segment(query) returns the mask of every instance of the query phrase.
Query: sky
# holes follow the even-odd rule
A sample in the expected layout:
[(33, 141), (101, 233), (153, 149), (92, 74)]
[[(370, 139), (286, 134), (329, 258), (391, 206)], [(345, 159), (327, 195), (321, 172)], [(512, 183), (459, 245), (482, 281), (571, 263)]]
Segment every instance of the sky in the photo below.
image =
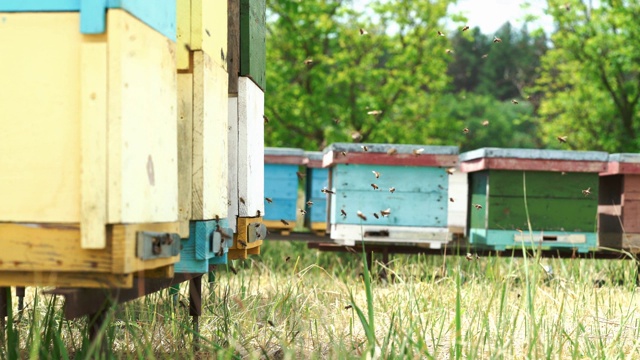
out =
[[(509, 20), (517, 29), (522, 26), (525, 14), (532, 14), (538, 16), (538, 19), (529, 26), (529, 31), (541, 26), (547, 33), (551, 33), (553, 29), (553, 25), (552, 18), (544, 13), (546, 6), (546, 0), (530, 0), (526, 1), (520, 0), (458, 0), (457, 4), (451, 8), (450, 13), (460, 13), (468, 18), (468, 25), (472, 27), (478, 26), (484, 34), (493, 34), (503, 24)], [(525, 2), (529, 4), (528, 9), (523, 9), (522, 6)]]

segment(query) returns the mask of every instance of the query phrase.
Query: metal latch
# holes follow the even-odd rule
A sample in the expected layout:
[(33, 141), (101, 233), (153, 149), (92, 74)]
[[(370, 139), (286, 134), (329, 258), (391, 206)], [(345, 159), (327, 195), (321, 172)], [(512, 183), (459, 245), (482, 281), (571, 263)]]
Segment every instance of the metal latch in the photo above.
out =
[(267, 232), (267, 228), (266, 225), (260, 222), (252, 222), (254, 223), (249, 223), (247, 231), (248, 231), (247, 236), (248, 242), (251, 243), (259, 240), (263, 240), (266, 239)]
[(137, 233), (137, 257), (143, 260), (162, 258), (166, 258), (178, 255), (180, 252), (180, 238), (179, 234), (173, 233), (164, 233), (143, 231)]

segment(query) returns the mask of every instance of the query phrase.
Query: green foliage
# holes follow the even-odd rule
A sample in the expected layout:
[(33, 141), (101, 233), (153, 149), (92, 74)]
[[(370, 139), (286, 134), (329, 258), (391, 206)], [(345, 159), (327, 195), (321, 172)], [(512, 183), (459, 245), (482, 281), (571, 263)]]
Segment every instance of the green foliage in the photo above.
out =
[(541, 94), (542, 100), (539, 112), (545, 143), (558, 147), (556, 136), (565, 135), (569, 136), (568, 147), (575, 149), (594, 149), (612, 152), (636, 152), (640, 150), (640, 124), (637, 120), (640, 113), (638, 103), (640, 99), (640, 49), (637, 45), (640, 34), (640, 29), (636, 22), (640, 13), (640, 4), (636, 1), (603, 1), (593, 8), (590, 2), (579, 0), (548, 0), (549, 13), (553, 16), (557, 29), (552, 38), (554, 49), (547, 52), (543, 58), (540, 77), (534, 90)]
[[(331, 142), (350, 141), (353, 133), (358, 141), (377, 142), (408, 142), (425, 143), (424, 139), (436, 137), (425, 125), (440, 94), (447, 85), (446, 67), (450, 57), (444, 50), (449, 47), (447, 38), (436, 36), (451, 0), (412, 1), (408, 0), (395, 1), (375, 0), (369, 4), (367, 12), (361, 13), (354, 10), (343, 0), (308, 0), (297, 2), (286, 0), (270, 0), (267, 9), (267, 32), (268, 54), (266, 113), (270, 120), (265, 129), (266, 146), (290, 146), (316, 150)], [(382, 110), (378, 116), (367, 113), (376, 110)], [(361, 35), (360, 28), (369, 33)]]

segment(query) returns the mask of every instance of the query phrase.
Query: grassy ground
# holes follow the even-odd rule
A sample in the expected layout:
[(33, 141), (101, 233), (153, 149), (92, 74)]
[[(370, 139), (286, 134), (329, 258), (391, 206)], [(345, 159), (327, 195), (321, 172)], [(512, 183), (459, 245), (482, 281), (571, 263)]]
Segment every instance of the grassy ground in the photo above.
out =
[[(371, 281), (363, 269), (361, 254), (322, 253), (306, 249), (305, 244), (271, 241), (264, 246), (262, 256), (232, 264), (237, 274), (224, 267), (218, 269), (212, 287), (204, 286), (203, 315), (200, 319), (200, 352), (192, 352), (193, 333), (188, 312), (187, 286), (183, 285), (176, 305), (165, 292), (120, 306), (110, 313), (111, 320), (103, 333), (114, 350), (107, 357), (146, 359), (151, 358), (267, 358), (271, 359), (324, 358), (442, 359), (451, 358), (512, 359), (522, 358), (581, 359), (640, 358), (640, 304), (635, 286), (635, 266), (631, 261), (486, 258), (469, 261), (462, 257), (394, 256), (384, 279), (376, 276)], [(64, 321), (59, 310), (61, 300), (39, 294), (35, 289), (28, 289), (27, 308), (22, 315), (14, 312), (7, 325), (9, 340), (2, 349), (2, 359), (20, 353), (21, 357), (42, 358), (95, 357), (96, 352), (82, 336), (87, 321)], [(373, 264), (373, 275), (378, 274), (383, 265)], [(549, 276), (543, 265), (552, 267), (554, 276)]]

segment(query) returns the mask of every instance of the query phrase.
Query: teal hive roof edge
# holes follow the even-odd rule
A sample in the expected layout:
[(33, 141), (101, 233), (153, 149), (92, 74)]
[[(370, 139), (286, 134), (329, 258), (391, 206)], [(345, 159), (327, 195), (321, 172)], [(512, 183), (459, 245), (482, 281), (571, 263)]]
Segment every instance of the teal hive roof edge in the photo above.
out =
[(332, 151), (359, 152), (363, 151), (362, 145), (367, 147), (367, 152), (374, 153), (387, 153), (388, 150), (395, 148), (398, 154), (413, 154), (414, 150), (423, 149), (422, 154), (447, 155), (456, 155), (460, 152), (457, 146), (435, 146), (411, 144), (394, 144), (372, 143), (333, 143), (324, 149), (322, 153), (326, 153)]
[(609, 156), (607, 152), (587, 151), (555, 150), (533, 149), (496, 148), (482, 148), (460, 154), (459, 158), (460, 162), (469, 161), (484, 158), (508, 158), (531, 159), (554, 160), (585, 161), (596, 161), (605, 162), (609, 160)]
[(638, 153), (618, 153), (614, 154), (609, 155), (609, 162), (633, 163), (640, 163), (640, 154)]
[(0, 12), (80, 12), (80, 33), (85, 34), (103, 34), (106, 29), (106, 9), (123, 9), (142, 21), (172, 41), (176, 41), (176, 0), (50, 0), (2, 0), (0, 4)]

